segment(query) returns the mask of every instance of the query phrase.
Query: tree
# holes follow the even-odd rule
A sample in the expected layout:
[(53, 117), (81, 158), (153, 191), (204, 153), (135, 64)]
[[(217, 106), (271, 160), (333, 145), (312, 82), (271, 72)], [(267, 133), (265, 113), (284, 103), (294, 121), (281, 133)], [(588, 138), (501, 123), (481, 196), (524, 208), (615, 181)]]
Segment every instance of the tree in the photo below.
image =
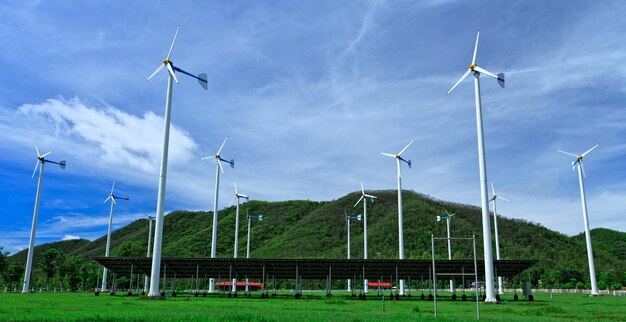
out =
[(8, 252), (4, 252), (3, 249), (4, 248), (0, 246), (0, 276), (4, 276), (5, 273), (8, 266), (8, 261), (7, 256), (8, 258)]
[(127, 257), (135, 257), (144, 255), (145, 251), (145, 249), (137, 242), (128, 242), (128, 241), (123, 243), (113, 252), (114, 256)]
[(72, 256), (68, 258), (60, 265), (59, 270), (60, 279), (65, 282), (71, 291), (76, 291), (81, 280), (80, 272), (82, 259), (77, 256)]
[(9, 291), (13, 291), (17, 286), (23, 273), (24, 273), (24, 269), (22, 265), (16, 262), (11, 262), (7, 267), (4, 273), (3, 277), (8, 286)]
[(52, 248), (41, 254), (38, 266), (41, 269), (45, 276), (45, 283), (46, 287), (48, 289), (50, 280), (54, 277), (58, 275), (60, 267), (65, 260), (65, 254), (57, 249)]

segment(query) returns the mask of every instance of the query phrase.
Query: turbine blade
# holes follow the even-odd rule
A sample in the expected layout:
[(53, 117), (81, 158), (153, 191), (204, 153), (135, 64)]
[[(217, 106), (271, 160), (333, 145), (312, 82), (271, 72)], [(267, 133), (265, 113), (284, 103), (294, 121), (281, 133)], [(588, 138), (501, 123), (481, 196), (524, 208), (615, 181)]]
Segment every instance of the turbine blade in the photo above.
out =
[(218, 150), (219, 151), (215, 154), (219, 155), (221, 152), (225, 144), (228, 139), (228, 136), (227, 136)]
[(35, 145), (36, 152), (38, 157), (40, 157), (41, 156), (37, 146)]
[(476, 66), (475, 65), (474, 70), (479, 72), (480, 73), (491, 77), (495, 79), (500, 79), (496, 75), (478, 66)]
[(160, 64), (160, 66), (146, 79), (149, 80), (153, 77), (165, 67), (165, 64)]
[(468, 69), (459, 79), (452, 87), (447, 93), (448, 94), (450, 94), (465, 78), (471, 73), (471, 69)]
[(580, 159), (576, 159), (576, 161), (572, 161), (572, 171), (574, 171), (577, 164), (578, 164), (579, 160)]
[(585, 156), (600, 145), (601, 144), (596, 144), (596, 145), (581, 155), (583, 157)]
[(495, 189), (493, 183), (494, 182), (490, 182), (492, 190), (493, 195), (496, 195)]
[(222, 174), (224, 174), (224, 172), (223, 168), (221, 164), (221, 162), (218, 158), (217, 163), (219, 168)]
[(234, 182), (235, 195), (238, 196), (238, 192), (236, 182)]
[(229, 207), (234, 205), (234, 201), (238, 198), (237, 197), (238, 196), (233, 197), (229, 204)]
[(116, 204), (116, 200), (114, 199), (117, 199), (113, 196), (112, 195), (111, 200), (113, 203), (114, 204)]
[(578, 157), (578, 155), (568, 152), (557, 149), (554, 149), (558, 152), (568, 155), (576, 157)]
[(44, 157), (52, 153), (53, 151), (52, 150), (48, 152), (40, 156), (43, 157)]
[(168, 71), (170, 74), (174, 79), (177, 84), (179, 83), (171, 66), (172, 65), (168, 63), (168, 64), (164, 65), (166, 66)]
[(513, 202), (511, 200), (498, 196), (497, 197), (497, 198), (508, 202)]
[(360, 182), (361, 186), (362, 195), (365, 195), (364, 191), (363, 182), (362, 181)]
[(110, 198), (111, 200), (111, 195), (109, 195), (104, 201), (103, 203), (106, 203)]
[(177, 28), (174, 38), (170, 47), (168, 53), (166, 60), (169, 60), (172, 50), (178, 34), (180, 28), (180, 24)]
[(583, 178), (583, 180), (586, 180), (586, 175), (582, 160), (579, 161), (579, 166), (581, 167)]
[(114, 179), (111, 190), (110, 195), (113, 195), (115, 185), (115, 181)]
[(385, 153), (381, 152), (381, 154), (387, 156), (391, 157), (396, 158), (396, 155), (394, 154)]
[(413, 139), (397, 154), (400, 155), (413, 143), (414, 143), (414, 139)]
[(208, 156), (200, 158), (200, 160), (212, 159), (216, 157), (213, 155), (209, 155), (211, 156)]
[(38, 168), (40, 161), (38, 160), (37, 159), (36, 164), (31, 178), (34, 178), (34, 176)]
[(477, 31), (477, 36), (475, 44), (475, 47), (472, 60), (472, 64), (475, 64), (477, 54), (477, 50), (479, 41), (480, 30)]
[(354, 207), (356, 207), (364, 198), (364, 196), (362, 195), (355, 204)]

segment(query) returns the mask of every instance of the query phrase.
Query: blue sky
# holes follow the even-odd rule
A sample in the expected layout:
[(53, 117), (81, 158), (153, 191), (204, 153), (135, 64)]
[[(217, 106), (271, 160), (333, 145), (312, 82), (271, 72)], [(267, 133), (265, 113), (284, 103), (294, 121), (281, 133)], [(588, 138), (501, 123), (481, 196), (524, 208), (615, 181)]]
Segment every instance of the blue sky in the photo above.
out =
[(235, 179), (241, 192), (259, 200), (331, 200), (357, 190), (362, 179), (367, 189), (395, 189), (395, 164), (379, 152), (396, 152), (412, 139), (417, 140), (405, 154), (415, 166), (403, 171), (403, 187), (441, 199), (469, 204), (480, 205), (473, 85), (469, 79), (448, 96), (444, 94), (469, 66), (477, 28), (482, 29), (477, 63), (490, 71), (507, 73), (507, 89), (500, 89), (492, 79), (483, 78), (482, 91), (488, 174), (499, 194), (514, 201), (498, 205), (502, 215), (536, 222), (569, 235), (583, 231), (577, 174), (570, 169), (570, 158), (554, 151), (555, 147), (580, 154), (598, 142), (602, 145), (585, 158), (590, 225), (626, 231), (626, 179), (622, 158), (626, 153), (626, 113), (622, 112), (626, 96), (626, 47), (624, 39), (626, 4), (621, 1), (429, 1), (213, 1), (172, 3), (152, 1), (9, 2), (2, 5), (0, 35), (5, 45), (0, 55), (3, 72), (0, 78), (0, 190), (4, 201), (1, 205), (0, 246), (13, 253), (27, 246), (37, 180), (31, 178), (37, 144), (42, 152), (52, 150), (51, 160), (67, 159), (67, 170), (46, 166), (36, 244), (76, 237), (94, 239), (107, 233), (108, 205), (102, 203), (116, 179), (118, 194), (131, 197), (131, 201), (118, 203), (114, 220), (116, 229), (155, 211), (167, 74), (145, 81), (165, 56), (177, 25), (182, 26), (171, 59), (177, 66), (193, 73), (207, 72), (210, 88), (204, 92), (193, 79), (180, 75), (174, 90), (171, 144), (166, 209), (212, 210), (213, 206), (214, 163), (198, 159), (215, 152), (227, 134), (223, 157), (236, 159), (236, 167), (222, 177), (220, 208), (229, 204)]

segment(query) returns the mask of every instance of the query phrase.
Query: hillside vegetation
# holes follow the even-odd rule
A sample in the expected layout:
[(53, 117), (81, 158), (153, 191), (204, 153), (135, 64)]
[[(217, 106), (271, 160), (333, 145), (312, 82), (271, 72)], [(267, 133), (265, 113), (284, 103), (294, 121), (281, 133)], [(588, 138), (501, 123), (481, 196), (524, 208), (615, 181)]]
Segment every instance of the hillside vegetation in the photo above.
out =
[[(247, 215), (263, 215), (264, 220), (251, 222), (251, 257), (262, 258), (345, 258), (347, 250), (347, 230), (345, 214), (362, 214), (362, 206), (352, 207), (361, 194), (353, 193), (333, 201), (288, 201), (276, 202), (250, 201), (240, 206), (239, 257), (246, 257)], [(581, 287), (588, 283), (588, 270), (584, 235), (570, 237), (530, 222), (498, 216), (501, 259), (539, 259), (540, 263), (531, 269), (531, 277), (536, 284), (540, 279), (545, 286)], [(444, 208), (455, 213), (451, 225), (451, 237), (467, 237), (476, 236), (478, 257), (482, 258), (482, 235), (481, 208), (442, 201), (410, 191), (403, 191), (403, 213), (405, 256), (409, 259), (430, 259), (431, 234), (442, 237), (446, 235), (446, 222), (436, 222), (436, 215), (441, 215)], [(175, 211), (165, 216), (163, 235), (163, 257), (209, 257), (211, 248), (212, 212)], [(373, 203), (368, 203), (368, 258), (398, 258), (397, 195), (395, 191), (370, 191), (379, 198)], [(603, 288), (619, 283), (626, 283), (626, 233), (605, 229), (593, 229), (592, 234), (597, 272), (609, 272)], [(145, 256), (148, 242), (148, 220), (143, 218), (113, 232), (111, 255), (116, 256)], [(37, 246), (38, 249), (58, 247), (65, 255), (86, 258), (93, 256), (103, 256), (106, 242), (106, 235), (91, 242), (83, 240), (61, 242)], [(217, 257), (232, 257), (234, 248), (235, 206), (219, 211)], [(351, 221), (352, 258), (363, 258), (363, 222)], [(453, 259), (472, 259), (472, 244), (466, 241), (452, 241)], [(438, 241), (435, 249), (437, 258), (448, 258), (446, 241)], [(12, 259), (25, 262), (25, 251), (13, 255)]]

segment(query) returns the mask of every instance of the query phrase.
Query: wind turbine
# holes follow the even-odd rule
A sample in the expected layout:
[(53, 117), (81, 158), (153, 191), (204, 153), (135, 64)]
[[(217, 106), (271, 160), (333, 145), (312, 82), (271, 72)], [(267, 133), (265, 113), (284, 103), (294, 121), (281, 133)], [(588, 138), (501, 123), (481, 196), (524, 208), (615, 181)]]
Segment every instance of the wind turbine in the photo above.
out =
[[(491, 186), (493, 195), (489, 200), (493, 203), (494, 231), (495, 231), (496, 253), (496, 259), (500, 261), (499, 238), (498, 232), (497, 215), (496, 200), (499, 199), (509, 202), (511, 201), (496, 194), (493, 182), (491, 182)], [(503, 281), (503, 277), (498, 275), (498, 294), (504, 294)]]
[[(364, 235), (364, 259), (368, 259), (368, 255), (367, 232), (367, 200), (373, 202), (377, 197), (365, 193), (362, 181), (361, 182), (361, 192), (362, 192), (361, 196), (354, 206), (355, 208), (363, 200), (363, 213)], [(364, 278), (364, 287), (363, 289), (366, 294), (368, 291), (368, 280)]]
[[(350, 224), (351, 220), (356, 220), (361, 221), (362, 219), (362, 215), (352, 216), (346, 214), (347, 228), (347, 259), (349, 260), (351, 255), (350, 244)], [(350, 292), (351, 290), (351, 281), (349, 278), (347, 281), (348, 290), (346, 291)], [(363, 198), (365, 194), (363, 192), (362, 198)]]
[(64, 170), (66, 166), (66, 161), (64, 160), (57, 162), (45, 159), (46, 156), (52, 153), (52, 150), (42, 155), (41, 155), (36, 145), (35, 148), (37, 155), (37, 161), (32, 175), (32, 179), (40, 165), (40, 169), (35, 202), (30, 237), (29, 246), (25, 271), (24, 281), (22, 293), (29, 293), (30, 283), (30, 278), (32, 266), (32, 262), (34, 251), (34, 244), (36, 232), (36, 229), (38, 218), (39, 205), (41, 188), (45, 163), (58, 164)]
[(584, 185), (584, 181), (586, 177), (583, 165), (583, 159), (586, 155), (599, 146), (597, 143), (596, 145), (582, 154), (578, 155), (557, 149), (558, 152), (568, 155), (576, 157), (576, 161), (572, 161), (572, 171), (576, 167), (578, 167), (579, 182), (581, 198), (582, 210), (584, 225), (586, 242), (588, 259), (590, 276), (592, 290), (590, 295), (595, 296), (599, 295), (596, 282), (596, 278), (594, 260), (589, 226), (585, 192)]
[[(404, 259), (403, 227), (402, 204), (401, 179), (401, 161), (405, 162), (411, 169), (411, 160), (407, 160), (401, 157), (402, 153), (415, 141), (411, 140), (399, 153), (395, 154), (385, 153), (381, 152), (381, 154), (386, 156), (391, 157), (396, 159), (397, 167), (397, 174), (398, 196), (398, 219), (399, 241), (399, 259)], [(400, 280), (400, 295), (404, 295), (404, 280)]]
[(166, 185), (169, 139), (171, 109), (173, 82), (179, 83), (174, 72), (179, 72), (197, 79), (200, 85), (206, 90), (207, 88), (207, 77), (205, 73), (195, 76), (174, 66), (170, 59), (171, 53), (180, 28), (180, 25), (177, 29), (167, 55), (163, 62), (148, 78), (149, 80), (165, 67), (168, 72), (168, 81), (165, 108), (163, 145), (159, 181), (157, 201), (155, 235), (150, 281), (150, 289), (149, 296), (154, 297), (159, 297), (159, 286), (161, 255), (162, 239), (164, 215), (164, 202)]
[[(239, 221), (239, 211), (240, 199), (250, 200), (248, 199), (250, 198), (246, 195), (238, 193), (236, 182), (234, 182), (235, 193), (235, 197), (237, 201), (236, 208), (236, 223), (235, 232), (234, 253), (234, 258), (238, 258), (238, 241)], [(233, 286), (233, 292), (236, 292), (236, 279), (233, 279), (233, 283), (232, 288)]]
[[(247, 218), (248, 218), (247, 235), (247, 242), (246, 259), (250, 258), (250, 245), (251, 219), (255, 219), (259, 221), (263, 221), (263, 215), (253, 216), (248, 215)], [(246, 279), (245, 292), (249, 292), (249, 281), (247, 277)]]
[[(152, 216), (146, 215), (149, 221), (149, 232), (147, 248), (147, 257), (150, 257), (151, 255), (152, 232), (152, 223), (154, 219), (154, 217)], [(149, 285), (149, 278), (146, 274), (144, 284), (144, 293), (148, 291)]]
[[(115, 180), (112, 185), (111, 191), (109, 195), (105, 200), (104, 203), (110, 200), (111, 201), (110, 210), (108, 229), (106, 246), (105, 251), (105, 257), (109, 257), (111, 237), (112, 225), (112, 221), (113, 217), (114, 207), (116, 203), (116, 199), (120, 199), (128, 201), (130, 198), (114, 196)], [(106, 292), (107, 275), (108, 269), (104, 267), (102, 283), (101, 292)]]
[[(450, 231), (450, 222), (455, 213), (450, 214), (445, 208), (444, 211), (446, 215), (442, 216), (438, 215), (437, 217), (437, 221), (446, 220), (447, 232), (448, 253), (448, 257), (450, 261), (452, 258), (451, 246)], [(454, 280), (450, 278), (450, 292), (454, 292)]]
[(483, 74), (496, 79), (499, 85), (504, 88), (505, 83), (504, 74), (500, 72), (497, 76), (490, 72), (476, 65), (476, 57), (480, 30), (478, 30), (472, 62), (465, 74), (457, 81), (447, 93), (448, 94), (453, 90), (471, 73), (473, 74), (475, 87), (475, 99), (478, 147), (480, 178), (481, 197), (483, 232), (484, 261), (485, 269), (485, 302), (497, 302), (494, 292), (494, 276), (492, 246), (488, 197), (487, 178), (486, 163), (484, 145), (480, 86), (479, 77)]
[[(211, 254), (211, 258), (216, 258), (216, 237), (217, 239), (218, 209), (219, 183), (220, 171), (224, 174), (223, 168), (221, 164), (222, 161), (230, 164), (231, 168), (234, 168), (234, 159), (229, 161), (222, 158), (220, 154), (228, 138), (226, 137), (219, 149), (217, 153), (214, 155), (201, 158), (201, 160), (212, 159), (216, 159), (216, 181), (215, 186), (214, 205), (213, 216), (212, 235)], [(209, 292), (214, 292), (214, 278), (210, 278)]]

